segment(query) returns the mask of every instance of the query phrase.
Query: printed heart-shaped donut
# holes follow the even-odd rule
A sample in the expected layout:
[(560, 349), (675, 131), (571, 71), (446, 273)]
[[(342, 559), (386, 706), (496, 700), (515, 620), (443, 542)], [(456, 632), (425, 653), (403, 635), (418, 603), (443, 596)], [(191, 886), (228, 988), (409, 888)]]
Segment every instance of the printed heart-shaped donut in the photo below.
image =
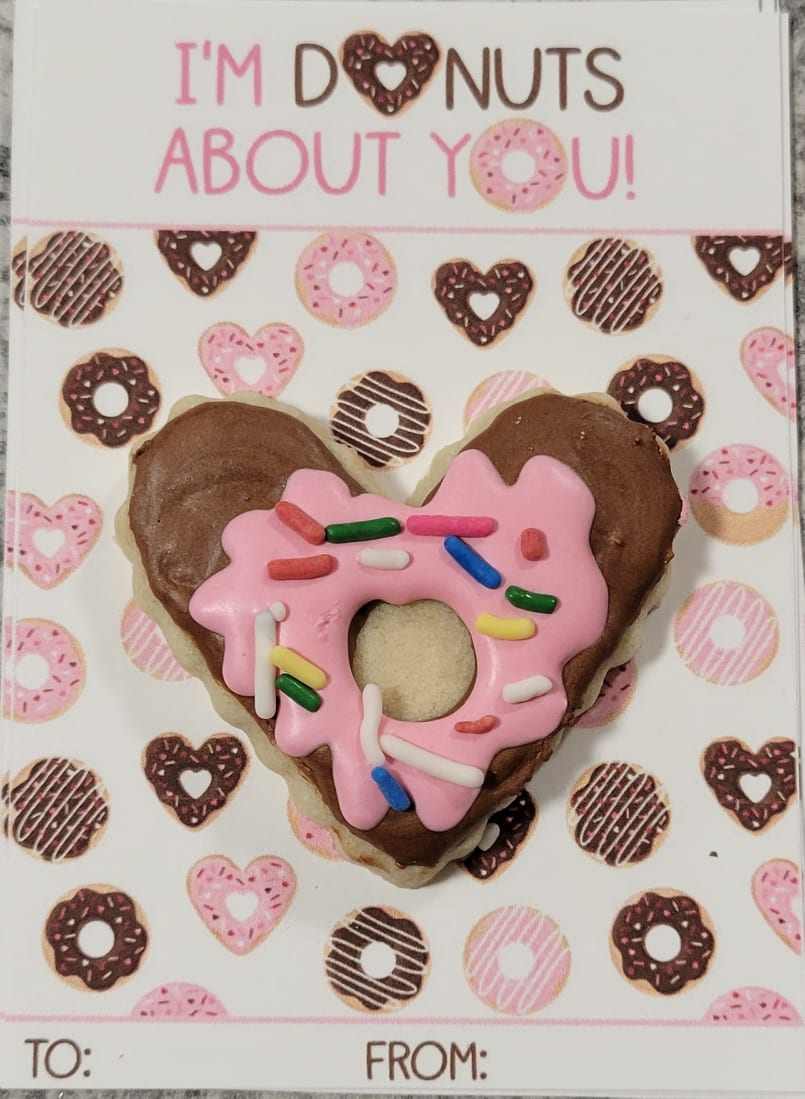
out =
[(150, 741), (143, 754), (143, 767), (145, 775), (161, 802), (188, 828), (199, 828), (208, 823), (226, 804), (229, 797), (238, 786), (248, 766), (248, 757), (240, 741), (234, 736), (227, 734), (213, 735), (196, 750), (183, 736), (176, 734), (164, 734)]
[(759, 833), (778, 820), (796, 794), (797, 780), (796, 747), (792, 740), (780, 738), (769, 740), (755, 753), (743, 742), (730, 738), (711, 743), (703, 753), (701, 766), (705, 780), (721, 806), (747, 831)]
[(785, 859), (773, 859), (761, 865), (753, 875), (752, 884), (752, 893), (759, 910), (771, 928), (785, 944), (797, 954), (803, 954), (802, 925), (802, 904), (799, 868), (792, 862)]
[(693, 238), (694, 249), (709, 275), (737, 301), (748, 302), (767, 290), (782, 269), (787, 277), (791, 275), (793, 267), (791, 243), (780, 236), (716, 236), (702, 235)]
[(89, 497), (74, 494), (63, 497), (50, 507), (33, 494), (9, 491), (7, 495), (6, 518), (6, 563), (9, 568), (16, 562), (28, 578), (40, 588), (49, 589), (61, 583), (81, 564), (96, 542), (102, 528), (102, 516), (99, 506)]
[(796, 348), (792, 337), (773, 327), (764, 327), (752, 331), (743, 341), (740, 352), (742, 364), (750, 379), (758, 391), (772, 406), (792, 420), (796, 420), (797, 410), (796, 383)]
[(664, 446), (645, 425), (631, 423), (607, 396), (574, 398), (543, 390), (489, 413), (457, 446), (443, 453), (407, 505), (379, 494), (350, 450), (335, 443), (297, 411), (251, 394), (221, 401), (190, 398), (177, 405), (168, 424), (133, 452), (129, 500), (118, 516), (118, 540), (134, 566), (135, 598), (156, 620), (187, 671), (202, 678), (216, 707), (250, 736), (261, 761), (285, 777), (291, 797), (315, 823), (332, 831), (344, 855), (403, 885), (419, 885), (478, 846), (489, 818), (516, 798), (539, 765), (551, 757), (565, 729), (596, 700), (606, 671), (633, 656), (645, 614), (660, 600), (682, 507)]
[(349, 37), (343, 44), (341, 55), (342, 66), (358, 92), (372, 104), (378, 112), (385, 116), (395, 115), (411, 104), (420, 94), (432, 77), (440, 57), (439, 47), (431, 36), (425, 33), (411, 32), (400, 37), (394, 44), (390, 44), (377, 32), (367, 31)]
[(193, 293), (201, 297), (210, 297), (228, 283), (236, 274), (251, 252), (258, 233), (251, 231), (165, 229), (156, 232), (156, 244), (171, 271)]
[(196, 863), (189, 872), (187, 885), (190, 898), (203, 922), (227, 949), (238, 955), (249, 953), (271, 933), (281, 920), (293, 899), (296, 887), (296, 876), (290, 865), (283, 859), (271, 855), (256, 858), (243, 870), (225, 856), (209, 856)]
[(199, 353), (202, 365), (220, 393), (228, 396), (240, 391), (256, 392), (268, 397), (276, 397), (283, 390), (295, 373), (303, 354), (303, 341), (298, 332), (288, 325), (274, 323), (263, 326), (251, 336), (235, 323), (220, 323), (206, 329), (199, 342)]
[(433, 280), (433, 293), (448, 319), (462, 331), (472, 343), (482, 347), (490, 345), (514, 324), (518, 316), (526, 306), (535, 285), (532, 275), (524, 264), (516, 260), (502, 260), (495, 264), (483, 275), (469, 260), (458, 259), (443, 264), (436, 271)]

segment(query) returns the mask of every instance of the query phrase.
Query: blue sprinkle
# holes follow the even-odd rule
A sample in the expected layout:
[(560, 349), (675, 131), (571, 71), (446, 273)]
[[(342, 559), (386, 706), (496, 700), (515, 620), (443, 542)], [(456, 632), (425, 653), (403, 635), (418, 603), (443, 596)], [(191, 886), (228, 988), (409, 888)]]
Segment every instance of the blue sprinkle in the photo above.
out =
[(485, 587), (491, 589), (496, 589), (501, 585), (502, 579), (501, 574), (479, 554), (458, 536), (450, 535), (444, 541), (445, 549), (455, 561), (477, 581)]
[(391, 774), (383, 766), (378, 766), (371, 770), (371, 776), (392, 809), (403, 812), (411, 807), (411, 801), (403, 789)]

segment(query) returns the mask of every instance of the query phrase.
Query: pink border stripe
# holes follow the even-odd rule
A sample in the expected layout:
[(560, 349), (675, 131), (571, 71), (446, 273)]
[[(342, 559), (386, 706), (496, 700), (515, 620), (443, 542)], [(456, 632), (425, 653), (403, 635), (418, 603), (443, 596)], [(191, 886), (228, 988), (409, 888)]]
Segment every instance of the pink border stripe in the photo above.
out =
[(407, 233), (426, 235), (434, 234), (543, 236), (592, 235), (622, 236), (639, 235), (672, 236), (720, 235), (745, 236), (785, 236), (784, 229), (737, 229), (641, 227), (547, 227), (522, 225), (490, 226), (462, 226), (356, 225), (309, 224), (305, 225), (255, 224), (236, 225), (232, 224), (189, 223), (174, 221), (150, 222), (122, 221), (92, 221), (34, 218), (18, 218), (13, 220), (12, 226), (115, 230), (143, 229), (152, 231), (163, 230), (170, 227), (192, 231), (245, 231), (309, 233), (353, 231), (357, 228), (364, 232), (384, 234)]

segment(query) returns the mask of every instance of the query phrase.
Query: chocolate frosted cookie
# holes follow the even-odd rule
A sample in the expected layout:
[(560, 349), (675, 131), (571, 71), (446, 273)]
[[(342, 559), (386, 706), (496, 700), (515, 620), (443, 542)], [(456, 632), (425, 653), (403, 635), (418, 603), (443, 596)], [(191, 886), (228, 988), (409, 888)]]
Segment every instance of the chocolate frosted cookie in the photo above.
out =
[(786, 277), (792, 275), (793, 265), (791, 242), (780, 236), (697, 236), (692, 239), (695, 252), (709, 274), (731, 297), (740, 302), (748, 302), (767, 290), (782, 270)]
[[(49, 963), (58, 976), (74, 987), (103, 991), (131, 978), (137, 971), (148, 946), (148, 935), (143, 916), (136, 902), (125, 893), (107, 885), (93, 885), (81, 888), (59, 901), (52, 909), (45, 923), (43, 945)], [(104, 924), (113, 935), (112, 945), (102, 953), (98, 953), (95, 945), (100, 939), (98, 924)], [(85, 941), (91, 938), (92, 946)]]
[(45, 861), (54, 862), (78, 857), (86, 853), (99, 839), (108, 820), (109, 808), (107, 796), (99, 777), (82, 763), (61, 757), (50, 757), (35, 761), (22, 771), (8, 786), (3, 800), (6, 808), (5, 829), (17, 844)]
[(401, 375), (380, 371), (371, 371), (352, 380), (339, 390), (330, 418), (330, 426), (334, 439), (352, 448), (369, 467), (376, 469), (392, 469), (413, 459), (421, 452), (430, 433), (431, 411), (425, 395), (417, 385)]
[(433, 279), (433, 291), (436, 299), (450, 321), (460, 329), (472, 343), (482, 347), (489, 345), (511, 327), (527, 304), (534, 287), (534, 280), (528, 268), (521, 262), (514, 260), (499, 261), (483, 274), (468, 260), (459, 259), (447, 262), (438, 268)]
[(729, 738), (717, 741), (709, 745), (703, 754), (701, 764), (703, 776), (721, 806), (747, 831), (759, 833), (775, 822), (786, 810), (792, 798), (796, 795), (797, 781), (796, 746), (792, 740), (777, 738), (769, 740), (756, 753), (739, 740)]
[(411, 104), (420, 94), (432, 77), (440, 57), (439, 48), (431, 36), (424, 33), (408, 32), (391, 45), (377, 32), (367, 31), (349, 37), (342, 46), (341, 59), (344, 70), (360, 95), (367, 99), (378, 112), (387, 117), (397, 114)]
[(163, 734), (148, 743), (143, 756), (143, 769), (159, 800), (188, 828), (199, 828), (208, 823), (226, 804), (229, 797), (238, 786), (248, 766), (248, 757), (240, 741), (234, 736), (226, 734), (211, 736), (197, 750), (182, 736), (175, 734)]
[(231, 280), (248, 257), (258, 235), (253, 231), (199, 230), (181, 229), (169, 230), (157, 230), (156, 237), (157, 247), (171, 270), (193, 293), (201, 297), (210, 297)]
[[(90, 358), (80, 361), (69, 370), (62, 385), (61, 394), (62, 411), (65, 421), (74, 432), (89, 442), (112, 448), (124, 446), (136, 436), (148, 431), (160, 407), (160, 392), (147, 364), (139, 357), (125, 350), (112, 349), (94, 353)], [(99, 392), (117, 389), (113, 397), (107, 392), (106, 397), (112, 404), (100, 403)]]
[(670, 812), (666, 794), (654, 776), (635, 765), (623, 762), (605, 762), (587, 770), (575, 783), (570, 796), (568, 808), (568, 823), (577, 845), (586, 853), (611, 866), (628, 865), (642, 861), (655, 851), (665, 836), (670, 820)]
[(63, 327), (84, 326), (98, 321), (116, 301), (123, 287), (123, 270), (119, 260), (108, 243), (84, 232), (70, 230), (53, 234), (34, 245), (26, 260), (24, 252), (15, 256), (14, 274), (20, 279), (14, 290), (15, 299), (21, 306), (25, 297), (35, 311)]
[(633, 422), (644, 424), (652, 429), (670, 449), (682, 446), (698, 431), (705, 411), (705, 402), (701, 384), (689, 368), (680, 362), (660, 355), (635, 359), (628, 363), (612, 377), (607, 390)]
[(611, 930), (610, 947), (613, 960), (625, 978), (645, 992), (674, 995), (704, 977), (712, 960), (715, 948), (715, 939), (708, 915), (692, 897), (667, 889), (656, 889), (632, 898), (616, 917)]
[[(511, 803), (490, 817), (485, 834), (480, 843), (460, 864), (469, 874), (481, 881), (488, 881), (495, 875), (508, 867), (530, 835), (536, 823), (538, 812), (535, 801), (527, 790), (523, 790)], [(489, 832), (493, 833), (490, 842), (485, 842)]]
[(565, 275), (565, 293), (573, 312), (579, 319), (606, 334), (616, 334), (633, 330), (643, 325), (657, 308), (663, 289), (661, 274), (651, 254), (631, 241), (615, 238), (605, 238), (591, 241), (578, 250), (571, 259)]

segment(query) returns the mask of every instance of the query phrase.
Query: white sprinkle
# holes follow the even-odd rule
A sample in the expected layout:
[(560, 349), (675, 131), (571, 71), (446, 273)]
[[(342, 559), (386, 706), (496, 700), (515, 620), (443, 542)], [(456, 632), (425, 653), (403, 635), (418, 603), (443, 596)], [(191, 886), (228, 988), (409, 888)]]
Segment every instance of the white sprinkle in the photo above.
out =
[(287, 615), (287, 607), (282, 601), (275, 601), (269, 605), (269, 610), (276, 622), (280, 622), (284, 621)]
[(508, 703), (518, 703), (530, 700), (545, 694), (552, 689), (552, 681), (544, 675), (538, 675), (504, 685), (502, 693), (503, 700)]
[(363, 705), (363, 716), (360, 727), (360, 736), (361, 746), (365, 757), (372, 766), (381, 766), (386, 762), (378, 741), (378, 732), (380, 721), (383, 715), (382, 710), (382, 694), (379, 686), (372, 684), (367, 684), (362, 691)]
[(476, 789), (483, 785), (485, 773), (479, 768), (450, 760), (389, 734), (380, 737), (380, 746), (387, 755), (396, 760), (432, 776), (466, 788)]
[(410, 563), (410, 555), (407, 551), (400, 549), (379, 549), (370, 548), (359, 551), (358, 556), (359, 563), (370, 568), (388, 570), (402, 570)]
[(255, 712), (260, 719), (272, 719), (276, 712), (276, 694), (275, 681), (276, 671), (270, 659), (270, 654), (276, 644), (276, 620), (271, 610), (257, 613), (254, 620), (254, 700)]

